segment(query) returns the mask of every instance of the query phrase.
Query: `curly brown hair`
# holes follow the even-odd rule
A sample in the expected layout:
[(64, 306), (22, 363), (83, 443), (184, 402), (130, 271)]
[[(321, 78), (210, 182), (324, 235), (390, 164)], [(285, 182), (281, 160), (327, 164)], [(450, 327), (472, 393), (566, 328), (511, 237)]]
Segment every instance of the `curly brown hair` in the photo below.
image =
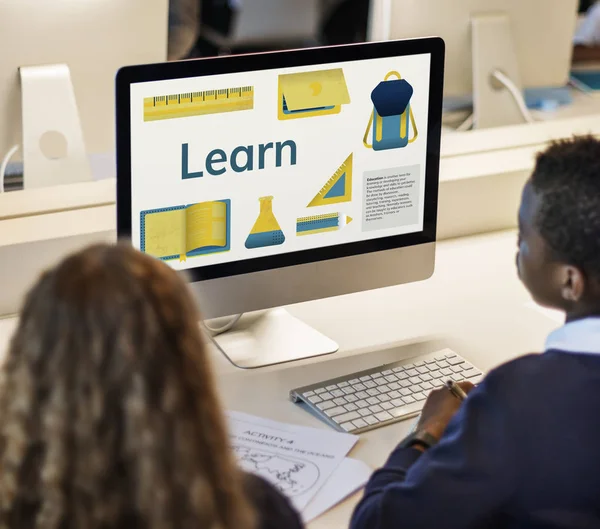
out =
[(198, 325), (198, 311), (182, 279), (166, 265), (123, 245), (98, 245), (71, 256), (43, 275), (28, 295), (1, 374), (0, 399), (0, 528), (12, 529), (254, 529), (256, 516), (244, 492), (243, 474), (235, 465), (203, 340)]

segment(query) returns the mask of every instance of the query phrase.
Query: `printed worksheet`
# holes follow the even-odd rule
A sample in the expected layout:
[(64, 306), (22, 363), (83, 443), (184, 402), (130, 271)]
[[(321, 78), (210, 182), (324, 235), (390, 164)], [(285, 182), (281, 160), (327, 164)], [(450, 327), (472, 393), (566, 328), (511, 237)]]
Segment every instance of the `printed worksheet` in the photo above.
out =
[(250, 473), (257, 474), (270, 482), (289, 498), (298, 511), (302, 511), (323, 486), (358, 440), (357, 436), (348, 434), (281, 423), (238, 412), (228, 412), (228, 423), (232, 447), (242, 468)]

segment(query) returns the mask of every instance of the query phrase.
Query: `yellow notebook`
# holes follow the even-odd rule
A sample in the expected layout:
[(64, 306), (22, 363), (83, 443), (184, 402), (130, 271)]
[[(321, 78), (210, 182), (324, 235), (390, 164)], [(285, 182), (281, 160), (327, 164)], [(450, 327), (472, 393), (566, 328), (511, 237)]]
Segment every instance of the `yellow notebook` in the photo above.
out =
[(278, 120), (283, 120), (312, 117), (340, 113), (342, 105), (350, 103), (350, 97), (342, 68), (323, 70), (290, 74), (279, 75), (278, 110)]
[(229, 251), (230, 247), (230, 214), (231, 206), (229, 199), (179, 206), (141, 211), (141, 251), (163, 260), (169, 260), (178, 259), (183, 262), (189, 257)]

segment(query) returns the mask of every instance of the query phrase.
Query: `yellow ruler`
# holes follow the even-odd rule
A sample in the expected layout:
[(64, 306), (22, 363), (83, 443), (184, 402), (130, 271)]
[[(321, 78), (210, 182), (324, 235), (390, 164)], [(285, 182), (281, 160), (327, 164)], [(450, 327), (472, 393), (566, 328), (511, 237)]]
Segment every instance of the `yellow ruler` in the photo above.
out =
[(230, 112), (254, 109), (254, 87), (248, 86), (244, 87), (178, 94), (144, 98), (144, 121), (153, 121), (211, 114)]

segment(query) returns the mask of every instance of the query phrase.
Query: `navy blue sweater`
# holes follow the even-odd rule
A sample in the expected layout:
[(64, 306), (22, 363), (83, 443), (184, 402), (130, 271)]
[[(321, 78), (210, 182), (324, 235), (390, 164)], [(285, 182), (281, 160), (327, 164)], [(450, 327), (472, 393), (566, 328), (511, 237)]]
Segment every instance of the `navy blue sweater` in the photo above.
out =
[(374, 473), (365, 490), (364, 498), (354, 511), (351, 529), (451, 529), (492, 528), (532, 529), (600, 528), (600, 355), (548, 351), (540, 355), (529, 355), (506, 364), (491, 372), (469, 396), (450, 424), (443, 438), (435, 447), (423, 453), (411, 448), (395, 450), (381, 469)]

